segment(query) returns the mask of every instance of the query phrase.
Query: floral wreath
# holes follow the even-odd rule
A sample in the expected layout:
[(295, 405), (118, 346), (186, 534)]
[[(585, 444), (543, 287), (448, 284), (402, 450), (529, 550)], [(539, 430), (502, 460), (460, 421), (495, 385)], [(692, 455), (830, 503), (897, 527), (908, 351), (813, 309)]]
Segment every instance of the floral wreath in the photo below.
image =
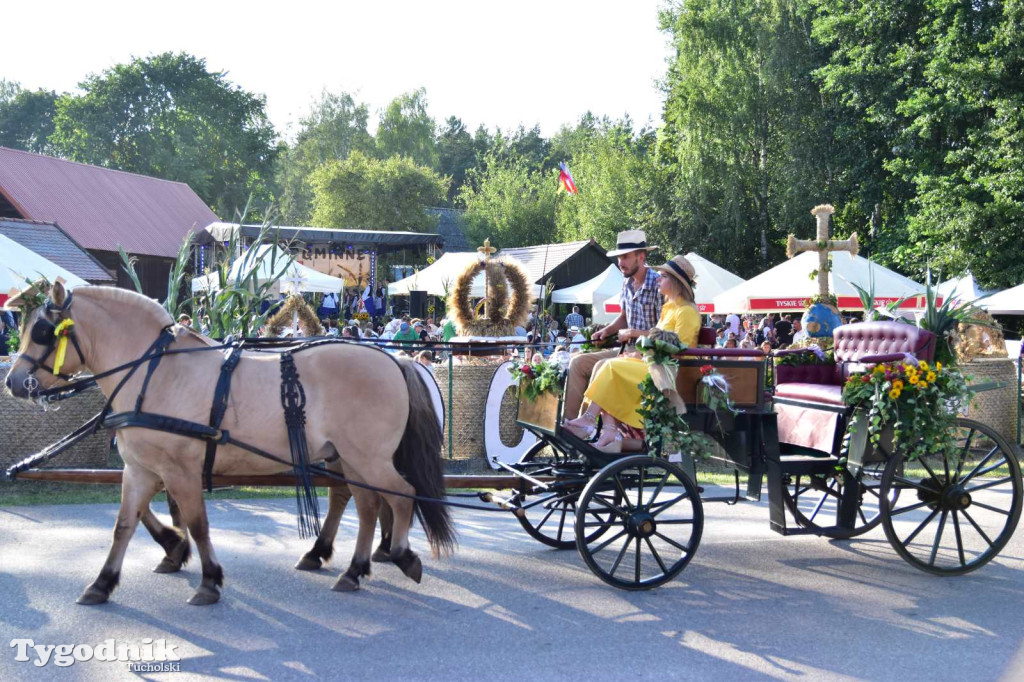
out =
[[(466, 335), (488, 335), (492, 336), (511, 335), (515, 327), (525, 324), (531, 300), (529, 281), (522, 267), (513, 261), (490, 261), (475, 263), (466, 268), (456, 280), (449, 298), (449, 306), (453, 312), (453, 320), (460, 333)], [(479, 273), (486, 270), (487, 275), (489, 304), (487, 308), (488, 316), (484, 318), (479, 316), (472, 306), (470, 295), (473, 281)]]

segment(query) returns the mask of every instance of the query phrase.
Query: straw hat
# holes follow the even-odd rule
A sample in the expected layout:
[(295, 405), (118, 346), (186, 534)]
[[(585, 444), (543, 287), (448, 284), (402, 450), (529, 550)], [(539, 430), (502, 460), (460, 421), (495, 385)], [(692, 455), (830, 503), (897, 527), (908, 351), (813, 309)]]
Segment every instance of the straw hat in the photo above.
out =
[(630, 252), (643, 250), (649, 252), (657, 250), (657, 246), (648, 246), (644, 230), (628, 230), (619, 233), (617, 236), (617, 242), (616, 249), (607, 253), (607, 257), (616, 257)]
[(684, 291), (688, 292), (690, 300), (694, 300), (695, 276), (695, 269), (685, 256), (678, 255), (660, 266), (654, 266), (654, 269), (664, 274), (675, 278), (682, 286)]

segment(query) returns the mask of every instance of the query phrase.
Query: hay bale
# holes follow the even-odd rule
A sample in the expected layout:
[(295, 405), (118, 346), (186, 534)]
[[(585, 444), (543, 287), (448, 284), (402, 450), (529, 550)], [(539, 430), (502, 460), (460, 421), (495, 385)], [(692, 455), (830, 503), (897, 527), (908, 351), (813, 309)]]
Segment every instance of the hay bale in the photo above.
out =
[(454, 426), (451, 452), (449, 448), (448, 432), (444, 434), (444, 456), (450, 459), (474, 459), (485, 461), (484, 417), (486, 408), (486, 402), (491, 380), (501, 360), (494, 363), (465, 365), (455, 365), (451, 367), (453, 396), (449, 397), (449, 367), (447, 363), (434, 366), (433, 372), (447, 409), (451, 406), (446, 418)]
[(996, 381), (1005, 385), (1001, 388), (982, 392), (976, 394), (966, 416), (992, 427), (1011, 444), (1017, 442), (1017, 366), (1012, 360), (1005, 358), (987, 358), (977, 357), (971, 362), (960, 365), (959, 369), (966, 376), (971, 377), (971, 384), (978, 384)]
[[(44, 412), (37, 404), (15, 398), (5, 392), (0, 392), (0, 413), (4, 418), (0, 430), (3, 440), (3, 446), (0, 450), (0, 471), (43, 449), (81, 426), (99, 412), (105, 403), (105, 396), (97, 389), (92, 389), (59, 404), (61, 409)], [(111, 433), (105, 430), (86, 438), (45, 465), (52, 468), (103, 468), (107, 466)], [(5, 376), (11, 365), (0, 363), (0, 375)]]

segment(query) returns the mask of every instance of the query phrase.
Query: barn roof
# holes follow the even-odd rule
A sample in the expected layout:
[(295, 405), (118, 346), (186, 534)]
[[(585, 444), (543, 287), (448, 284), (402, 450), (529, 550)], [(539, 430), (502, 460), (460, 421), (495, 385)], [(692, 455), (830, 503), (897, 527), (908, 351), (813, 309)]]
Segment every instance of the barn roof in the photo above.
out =
[(24, 219), (57, 223), (80, 245), (90, 250), (116, 251), (120, 244), (128, 253), (172, 258), (176, 256), (183, 239), (189, 230), (197, 231), (219, 219), (194, 191), (186, 184), (0, 147), (0, 200), (4, 200)]
[(0, 233), (25, 247), (93, 284), (113, 284), (117, 281), (96, 259), (78, 244), (57, 225), (52, 223), (14, 219), (0, 219)]

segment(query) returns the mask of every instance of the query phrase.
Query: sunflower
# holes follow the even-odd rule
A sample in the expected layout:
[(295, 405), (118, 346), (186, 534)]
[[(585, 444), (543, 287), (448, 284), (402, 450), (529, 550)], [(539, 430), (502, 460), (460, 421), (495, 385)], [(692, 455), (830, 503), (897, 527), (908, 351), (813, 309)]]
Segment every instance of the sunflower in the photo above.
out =
[(895, 400), (899, 398), (901, 393), (901, 391), (895, 388), (891, 389), (888, 394), (891, 399)]
[(923, 390), (924, 389), (928, 388), (928, 384), (927, 382), (923, 380), (919, 382), (918, 387), (918, 388)]
[(924, 371), (928, 371), (929, 369), (928, 363), (923, 360), (919, 362), (919, 368)]
[(914, 385), (918, 385), (920, 381), (920, 378), (915, 374), (913, 374), (908, 377), (909, 382)]
[(897, 379), (892, 382), (892, 389), (898, 391), (902, 391), (904, 387), (904, 383), (901, 379)]
[(929, 371), (926, 376), (926, 380), (930, 383), (934, 383), (936, 379), (936, 373), (932, 371)]

